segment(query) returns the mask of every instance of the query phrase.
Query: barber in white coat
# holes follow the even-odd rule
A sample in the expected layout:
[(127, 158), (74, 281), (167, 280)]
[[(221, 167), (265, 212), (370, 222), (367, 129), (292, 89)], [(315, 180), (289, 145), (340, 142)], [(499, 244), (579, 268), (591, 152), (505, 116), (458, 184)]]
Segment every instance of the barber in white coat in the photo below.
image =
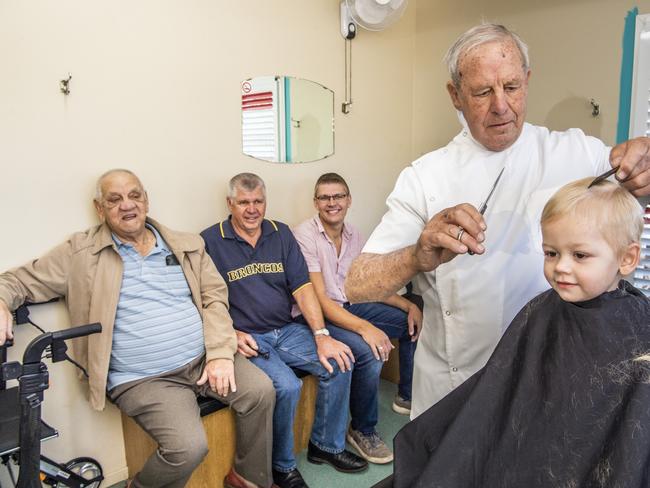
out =
[[(519, 309), (548, 286), (543, 275), (543, 257), (539, 220), (544, 204), (559, 187), (570, 181), (619, 167), (616, 177), (637, 196), (650, 194), (650, 138), (633, 139), (611, 149), (578, 129), (557, 132), (525, 123), (527, 93), (530, 74), (527, 47), (519, 37), (501, 25), (485, 24), (472, 28), (458, 38), (445, 57), (452, 77), (447, 86), (453, 105), (462, 115), (463, 130), (445, 147), (425, 155), (403, 171), (387, 201), (388, 210), (350, 270), (346, 282), (346, 293), (351, 302), (382, 300), (413, 279), (425, 301), (424, 324), (416, 351), (413, 383), (412, 418), (416, 417), (485, 365), (502, 334)], [(487, 197), (501, 169), (505, 169), (483, 216), (477, 209)]]

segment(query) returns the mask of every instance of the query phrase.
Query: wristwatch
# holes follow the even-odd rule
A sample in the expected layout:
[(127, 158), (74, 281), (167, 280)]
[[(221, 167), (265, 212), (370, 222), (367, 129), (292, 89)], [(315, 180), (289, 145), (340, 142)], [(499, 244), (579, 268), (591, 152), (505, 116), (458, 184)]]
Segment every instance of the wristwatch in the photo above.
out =
[(319, 329), (313, 332), (314, 337), (322, 335), (326, 336), (330, 336), (330, 332), (329, 331), (327, 328), (321, 328), (323, 329)]

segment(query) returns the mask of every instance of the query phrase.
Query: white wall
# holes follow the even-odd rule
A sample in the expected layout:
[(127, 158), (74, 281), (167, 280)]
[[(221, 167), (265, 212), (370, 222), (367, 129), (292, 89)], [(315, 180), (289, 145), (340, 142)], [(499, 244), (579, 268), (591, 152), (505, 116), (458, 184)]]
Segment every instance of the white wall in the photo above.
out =
[[(460, 0), (448, 1), (437, 0), (433, 1), (418, 1), (416, 5), (416, 44), (414, 85), (413, 158), (445, 144), (458, 133), (460, 127), (445, 87), (449, 77), (442, 62), (445, 52), (459, 34), (483, 20), (503, 24), (516, 31), (529, 44), (532, 72), (529, 90), (528, 121), (557, 130), (578, 127), (610, 144), (615, 144), (618, 112), (620, 75), (624, 21), (628, 11), (637, 5), (640, 13), (650, 12), (650, 0), (547, 0), (542, 2), (533, 0)], [(601, 116), (593, 118), (589, 101), (592, 97), (600, 104)]]
[[(197, 232), (225, 216), (225, 184), (232, 175), (242, 171), (255, 171), (266, 180), (269, 193), (268, 215), (293, 225), (311, 215), (312, 184), (321, 173), (338, 171), (349, 180), (355, 201), (349, 218), (368, 234), (384, 211), (383, 202), (401, 168), (409, 162), (411, 150), (412, 86), (415, 4), (409, 8), (399, 24), (382, 33), (360, 32), (354, 42), (354, 106), (350, 115), (340, 114), (344, 83), (344, 42), (339, 32), (338, 0), (110, 0), (0, 0), (0, 221), (3, 225), (0, 270), (12, 267), (43, 253), (70, 233), (95, 224), (91, 203), (95, 178), (110, 167), (128, 167), (140, 175), (150, 194), (151, 215), (173, 228)], [(313, 80), (335, 90), (335, 155), (321, 162), (282, 166), (255, 160), (241, 154), (240, 119), (240, 82), (249, 77), (268, 74), (289, 75)], [(127, 477), (119, 415), (113, 406), (101, 413), (90, 411), (71, 365), (61, 362), (50, 367), (52, 386), (46, 393), (44, 416), (62, 432), (62, 438), (44, 443), (45, 453), (61, 461), (80, 455), (96, 456), (104, 467), (108, 485)], [(48, 330), (66, 326), (66, 316), (61, 305), (47, 305), (34, 313)], [(66, 97), (59, 92), (58, 81), (72, 72), (71, 93)], [(18, 343), (26, 344), (26, 329), (20, 331)]]

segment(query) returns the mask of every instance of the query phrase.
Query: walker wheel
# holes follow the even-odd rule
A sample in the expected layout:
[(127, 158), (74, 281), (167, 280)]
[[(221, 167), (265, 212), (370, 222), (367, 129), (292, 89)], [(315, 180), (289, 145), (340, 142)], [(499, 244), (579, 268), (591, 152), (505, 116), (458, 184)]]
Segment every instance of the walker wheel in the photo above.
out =
[[(72, 471), (76, 474), (88, 480), (92, 480), (96, 478), (100, 478), (97, 480), (84, 486), (88, 488), (98, 488), (103, 480), (103, 471), (100, 464), (95, 459), (88, 457), (80, 457), (69, 460), (66, 464), (66, 468)], [(55, 485), (55, 488), (67, 488), (67, 485), (60, 482)]]

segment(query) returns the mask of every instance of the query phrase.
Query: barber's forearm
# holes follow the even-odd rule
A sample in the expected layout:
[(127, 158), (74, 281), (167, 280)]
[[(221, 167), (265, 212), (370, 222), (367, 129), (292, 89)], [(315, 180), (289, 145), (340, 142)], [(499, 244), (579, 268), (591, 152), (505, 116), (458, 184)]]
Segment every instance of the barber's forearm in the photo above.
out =
[(386, 254), (378, 254), (362, 253), (352, 264), (345, 281), (345, 290), (348, 300), (353, 303), (373, 301), (384, 301), (403, 287), (418, 271), (414, 257), (414, 245)]

